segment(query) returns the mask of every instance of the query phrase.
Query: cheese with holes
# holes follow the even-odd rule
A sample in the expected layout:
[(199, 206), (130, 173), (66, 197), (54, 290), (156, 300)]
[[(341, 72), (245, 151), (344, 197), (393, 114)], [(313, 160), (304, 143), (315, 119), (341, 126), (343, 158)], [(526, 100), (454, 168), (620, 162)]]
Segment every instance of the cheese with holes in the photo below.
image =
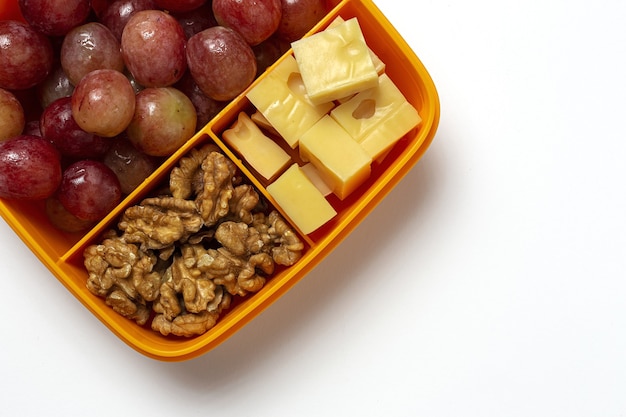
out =
[(332, 27), (305, 38), (295, 41), (291, 44), (307, 93), (312, 102), (318, 104), (343, 98), (360, 91), (377, 86), (378, 80), (378, 74), (371, 57), (369, 48), (366, 43), (357, 18), (351, 18)]
[(309, 234), (313, 232), (333, 218), (337, 214), (335, 210), (315, 186), (302, 171), (298, 164), (293, 164), (271, 184), (266, 188), (271, 197), (275, 200), (278, 205), (302, 233)]
[(360, 92), (349, 100), (334, 108), (331, 112), (331, 117), (349, 133), (351, 137), (365, 149), (372, 159), (376, 160), (388, 150), (403, 136), (421, 123), (421, 118), (416, 110), (406, 99), (387, 74), (382, 74), (377, 87)]
[(334, 107), (334, 103), (326, 103), (319, 105), (314, 105), (308, 97), (294, 56), (288, 55), (271, 70), (266, 75), (262, 80), (247, 93), (247, 97), (254, 106), (288, 144), (292, 148), (296, 148), (301, 135)]
[[(371, 48), (368, 48), (370, 56), (376, 70), (379, 75), (384, 73), (386, 68), (385, 64)], [(333, 28), (346, 21), (340, 16), (338, 16), (329, 24), (328, 28)]]
[(267, 137), (245, 112), (240, 112), (236, 121), (231, 128), (224, 131), (222, 136), (226, 143), (232, 147), (249, 165), (267, 180), (271, 180), (278, 174), (284, 170), (291, 161), (290, 156), (275, 142), (271, 138)]
[(325, 116), (302, 136), (299, 149), (301, 159), (312, 163), (317, 169), (324, 180), (332, 189), (334, 194), (341, 199), (345, 199), (349, 195), (370, 176), (372, 159), (364, 149), (333, 119), (329, 116)]

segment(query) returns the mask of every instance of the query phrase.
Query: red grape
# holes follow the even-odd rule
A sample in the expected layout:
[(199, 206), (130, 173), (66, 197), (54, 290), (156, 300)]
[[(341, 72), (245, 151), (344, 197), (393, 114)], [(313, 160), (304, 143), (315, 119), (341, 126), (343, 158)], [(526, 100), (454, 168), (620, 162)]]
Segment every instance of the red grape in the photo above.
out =
[(0, 87), (11, 90), (26, 89), (30, 88), (44, 80), (53, 67), (53, 48), (49, 39), (25, 23), (14, 21), (0, 21), (0, 50)]
[(197, 118), (196, 129), (205, 125), (219, 113), (224, 108), (227, 103), (222, 101), (215, 100), (207, 96), (199, 87), (189, 71), (187, 71), (180, 81), (173, 86), (184, 93), (192, 102), (196, 110)]
[(57, 195), (58, 199), (68, 212), (80, 219), (98, 221), (107, 215), (121, 200), (121, 190), (119, 180), (113, 171), (103, 163), (95, 160), (81, 160), (70, 165), (63, 172), (62, 180)]
[(213, 0), (212, 6), (215, 18), (220, 25), (229, 27), (239, 32), (250, 45), (255, 45), (270, 37), (277, 29), (280, 23), (282, 10), (281, 5), (281, 0)]
[(144, 10), (136, 13), (129, 19), (122, 33), (121, 44), (124, 61), (128, 69), (139, 83), (146, 87), (164, 87), (172, 85), (182, 77), (187, 67), (185, 55), (185, 46), (187, 41), (183, 29), (174, 17), (160, 10)]
[(277, 34), (290, 42), (297, 40), (304, 36), (326, 13), (325, 0), (281, 0), (282, 6), (282, 14), (281, 21), (277, 30)]
[(0, 143), (0, 198), (27, 200), (39, 200), (47, 198), (55, 192), (61, 181), (62, 172), (60, 155), (56, 148), (49, 142), (37, 136), (20, 135), (7, 140)]
[(112, 1), (113, 0), (91, 0), (91, 7), (93, 11), (95, 16), (99, 19), (104, 14), (106, 10), (109, 6)]
[(25, 135), (42, 137), (39, 120), (32, 120), (28, 122), (27, 122), (25, 126), (22, 134)]
[(129, 194), (157, 169), (159, 164), (159, 159), (148, 155), (135, 148), (125, 135), (120, 135), (112, 144), (104, 156), (102, 161), (114, 171), (120, 181), (122, 193)]
[(110, 2), (99, 16), (99, 21), (109, 28), (119, 41), (121, 39), (122, 33), (125, 26), (129, 19), (138, 11), (155, 9), (156, 7), (153, 0), (117, 0)]
[(71, 97), (63, 97), (50, 104), (43, 112), (40, 121), (40, 129), (43, 138), (51, 142), (64, 156), (77, 159), (101, 157), (107, 150), (110, 144), (111, 139), (101, 137), (85, 131), (79, 127), (72, 116)]
[(90, 220), (83, 220), (78, 218), (72, 214), (61, 204), (56, 195), (53, 195), (46, 200), (45, 210), (48, 218), (55, 227), (66, 232), (74, 233), (86, 231), (93, 226), (94, 221)]
[(129, 139), (137, 149), (149, 155), (156, 156), (169, 156), (195, 134), (197, 118), (195, 108), (190, 99), (179, 90), (171, 87), (161, 87), (159, 88), (147, 88), (137, 93), (135, 114), (132, 121), (126, 131)]
[(210, 2), (205, 4), (191, 11), (175, 13), (174, 15), (183, 29), (187, 39), (199, 32), (213, 26), (217, 26), (217, 22), (214, 17)]
[(285, 46), (281, 40), (275, 36), (273, 36), (257, 45), (253, 46), (253, 50), (257, 61), (257, 76), (260, 75), (289, 49), (289, 45)]
[(99, 69), (113, 69), (122, 72), (125, 68), (120, 48), (119, 42), (108, 28), (102, 24), (97, 22), (90, 22), (73, 28), (64, 38), (60, 53), (61, 64), (72, 84), (77, 85), (84, 75), (92, 71)]
[(100, 136), (109, 137), (117, 136), (127, 128), (134, 115), (135, 103), (135, 92), (128, 78), (121, 72), (109, 69), (104, 69), (91, 72), (82, 78), (72, 94), (72, 111), (75, 121), (83, 130)]
[(158, 8), (166, 10), (173, 13), (182, 12), (188, 12), (197, 9), (203, 5), (208, 1), (206, 0), (155, 0), (156, 5)]
[(74, 85), (70, 81), (62, 67), (59, 64), (37, 87), (38, 97), (42, 108), (46, 107), (54, 101), (60, 98), (71, 96), (74, 89)]
[(12, 137), (20, 135), (23, 131), (25, 126), (25, 119), (24, 110), (19, 100), (9, 91), (0, 88), (0, 141), (3, 141)]
[(187, 60), (191, 74), (200, 88), (207, 96), (219, 101), (226, 101), (234, 98), (249, 86), (256, 76), (257, 68), (256, 58), (251, 47), (237, 32), (232, 29), (221, 26), (214, 26), (199, 33), (190, 38), (187, 44)]
[(53, 36), (63, 36), (74, 27), (86, 21), (91, 9), (90, 0), (19, 0), (18, 2), (24, 19), (34, 28), (38, 31), (46, 35)]

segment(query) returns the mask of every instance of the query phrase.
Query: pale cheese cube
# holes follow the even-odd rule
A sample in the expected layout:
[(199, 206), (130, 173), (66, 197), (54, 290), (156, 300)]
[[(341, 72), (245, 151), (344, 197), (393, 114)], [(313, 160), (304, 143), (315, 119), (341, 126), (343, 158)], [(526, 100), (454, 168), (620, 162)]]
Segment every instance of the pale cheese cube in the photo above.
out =
[(317, 104), (339, 99), (346, 97), (354, 93), (377, 86), (378, 80), (378, 74), (371, 57), (369, 48), (366, 43), (357, 18), (351, 18), (333, 27), (296, 41), (291, 44), (307, 93), (312, 102)]
[[(379, 75), (384, 73), (386, 68), (385, 64), (371, 48), (369, 48), (369, 53), (373, 63), (376, 70)], [(337, 26), (345, 21), (341, 16), (337, 16), (328, 26), (328, 28), (332, 28)]]
[(266, 189), (278, 205), (301, 232), (305, 234), (310, 234), (333, 218), (337, 214), (335, 210), (315, 186), (302, 171), (297, 164), (293, 164), (280, 176), (271, 184)]
[(335, 106), (332, 102), (319, 105), (313, 104), (308, 97), (294, 57), (289, 55), (275, 67), (254, 87), (248, 92), (247, 97), (253, 105), (267, 120), (278, 133), (289, 145), (293, 150), (297, 147), (300, 136)]
[(360, 92), (350, 99), (333, 109), (330, 114), (332, 118), (348, 132), (352, 138), (362, 146), (375, 161), (377, 159), (403, 136), (421, 123), (421, 118), (416, 110), (406, 99), (387, 74), (382, 74), (377, 87)]
[(245, 112), (240, 112), (237, 120), (230, 129), (225, 130), (222, 135), (223, 139), (229, 145), (250, 164), (250, 166), (266, 179), (271, 180), (286, 168), (291, 161), (290, 155), (275, 142), (271, 138), (267, 137)]
[(305, 161), (309, 161), (317, 168), (325, 182), (332, 188), (334, 194), (341, 199), (345, 199), (349, 195), (370, 176), (372, 159), (366, 151), (333, 119), (329, 116), (325, 116), (302, 136), (299, 149), (301, 158)]

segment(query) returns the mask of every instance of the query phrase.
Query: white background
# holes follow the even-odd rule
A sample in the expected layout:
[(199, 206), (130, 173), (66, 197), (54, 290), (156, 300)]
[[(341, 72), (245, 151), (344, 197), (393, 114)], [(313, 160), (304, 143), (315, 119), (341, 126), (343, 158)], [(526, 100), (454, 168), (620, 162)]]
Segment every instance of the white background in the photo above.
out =
[(373, 213), (315, 270), (244, 329), (206, 355), (183, 363), (164, 363), (144, 357), (122, 343), (65, 290), (2, 221), (0, 225), (2, 260), (0, 268), (0, 401), (4, 415), (124, 416), (135, 415), (222, 416), (591, 416), (626, 416), (626, 136), (624, 132), (626, 109), (626, 3), (617, 0), (433, 1), (408, 2), (377, 0), (377, 5), (406, 39), (432, 75), (441, 97), (441, 120), (437, 135), (427, 154)]

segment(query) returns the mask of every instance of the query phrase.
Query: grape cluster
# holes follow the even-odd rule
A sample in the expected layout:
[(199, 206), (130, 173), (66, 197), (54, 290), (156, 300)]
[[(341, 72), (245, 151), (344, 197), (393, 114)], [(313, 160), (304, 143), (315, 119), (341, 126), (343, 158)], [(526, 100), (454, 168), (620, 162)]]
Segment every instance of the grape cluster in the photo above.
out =
[(71, 232), (85, 230), (107, 214), (129, 193), (157, 168), (164, 158), (172, 154), (287, 50), (291, 42), (303, 36), (326, 12), (325, 0), (17, 0), (24, 21), (3, 20), (0, 25), (0, 199), (46, 200), (47, 215), (56, 227)]

